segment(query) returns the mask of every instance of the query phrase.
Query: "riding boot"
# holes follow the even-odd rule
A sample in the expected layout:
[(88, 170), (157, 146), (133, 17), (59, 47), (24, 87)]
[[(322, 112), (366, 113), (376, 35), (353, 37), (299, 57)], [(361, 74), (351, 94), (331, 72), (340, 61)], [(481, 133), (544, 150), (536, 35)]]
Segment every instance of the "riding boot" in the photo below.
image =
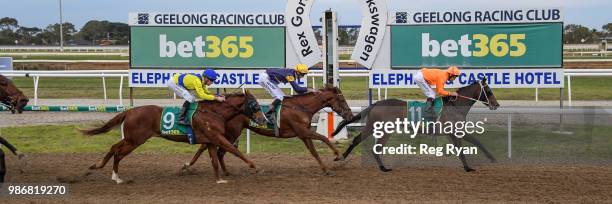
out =
[(183, 104), (178, 121), (179, 124), (184, 125), (190, 125), (186, 118), (187, 113), (190, 106), (190, 102), (186, 101)]
[(275, 99), (272, 103), (268, 105), (268, 109), (266, 113), (266, 116), (271, 123), (274, 123), (275, 119), (276, 112), (275, 107), (282, 101), (278, 99)]
[(425, 117), (426, 121), (435, 121), (437, 118), (434, 107), (434, 98), (427, 98), (425, 113)]

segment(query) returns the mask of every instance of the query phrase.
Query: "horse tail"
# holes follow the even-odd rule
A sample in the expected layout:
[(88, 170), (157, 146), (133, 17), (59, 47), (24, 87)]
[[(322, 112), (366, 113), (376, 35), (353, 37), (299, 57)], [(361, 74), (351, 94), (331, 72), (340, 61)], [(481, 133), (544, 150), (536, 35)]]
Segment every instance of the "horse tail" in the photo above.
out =
[(364, 117), (367, 116), (374, 105), (372, 105), (366, 108), (349, 120), (345, 120), (340, 123), (336, 129), (332, 134), (334, 136), (338, 134), (345, 126), (359, 120)]
[(85, 130), (78, 130), (83, 134), (89, 136), (91, 136), (106, 133), (108, 132), (116, 126), (121, 124), (125, 119), (126, 116), (129, 111), (129, 110), (121, 113), (117, 115), (111, 119), (102, 126), (97, 128)]

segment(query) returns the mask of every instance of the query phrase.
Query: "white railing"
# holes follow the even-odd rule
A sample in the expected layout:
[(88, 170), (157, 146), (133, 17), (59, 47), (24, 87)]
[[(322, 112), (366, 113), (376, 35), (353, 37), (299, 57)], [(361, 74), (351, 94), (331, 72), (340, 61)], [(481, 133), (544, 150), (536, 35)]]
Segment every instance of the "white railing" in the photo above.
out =
[[(116, 77), (120, 78), (119, 91), (119, 95), (120, 105), (123, 105), (123, 96), (124, 78), (128, 77), (129, 70), (78, 70), (56, 71), (8, 71), (0, 70), (0, 74), (9, 77), (30, 77), (33, 79), (34, 87), (34, 105), (37, 105), (38, 100), (39, 80), (42, 77), (48, 78), (67, 77), (89, 77), (102, 78), (102, 85), (104, 96), (104, 100), (107, 100), (107, 95), (106, 78), (111, 77)], [(568, 106), (572, 106), (572, 96), (571, 79), (572, 77), (595, 76), (601, 76), (608, 77), (612, 76), (612, 69), (566, 69), (564, 74), (567, 79)], [(369, 70), (354, 69), (356, 70), (340, 70), (340, 77), (369, 77)], [(309, 74), (306, 80), (311, 80), (312, 88), (316, 87), (317, 81), (314, 77), (321, 77), (323, 72), (322, 70), (312, 70), (311, 74)], [(378, 94), (378, 100), (382, 100), (383, 98), (381, 93), (383, 88), (377, 88)], [(388, 93), (388, 88), (384, 88), (384, 100), (387, 99)], [(535, 90), (535, 101), (538, 101), (538, 87)]]
[[(129, 53), (129, 46), (63, 46), (63, 52), (118, 52)], [(0, 51), (3, 52), (62, 52), (61, 47), (59, 46), (0, 46)]]

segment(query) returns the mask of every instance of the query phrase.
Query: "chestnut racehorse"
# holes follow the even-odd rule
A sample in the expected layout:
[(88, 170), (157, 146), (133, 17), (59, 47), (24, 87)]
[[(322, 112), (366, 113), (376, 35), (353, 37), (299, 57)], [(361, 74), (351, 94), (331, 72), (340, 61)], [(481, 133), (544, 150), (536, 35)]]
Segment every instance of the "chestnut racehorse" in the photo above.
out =
[[(210, 154), (217, 183), (225, 183), (226, 181), (221, 179), (218, 172), (218, 168), (217, 147), (230, 152), (242, 159), (253, 170), (257, 171), (255, 165), (247, 158), (225, 138), (226, 122), (235, 116), (242, 115), (261, 124), (265, 123), (265, 116), (261, 113), (259, 105), (254, 96), (247, 91), (243, 94), (234, 94), (226, 95), (226, 102), (207, 101), (199, 102), (197, 110), (192, 119), (193, 132), (196, 139), (196, 144), (207, 144), (211, 149)], [(95, 135), (105, 133), (109, 131), (114, 127), (122, 124), (123, 139), (114, 145), (102, 160), (91, 166), (90, 169), (98, 169), (103, 168), (110, 158), (114, 156), (113, 171), (111, 179), (115, 181), (119, 184), (123, 182), (119, 177), (118, 171), (119, 163), (121, 160), (139, 146), (146, 142), (151, 137), (158, 136), (172, 141), (189, 143), (189, 141), (186, 135), (175, 136), (171, 135), (162, 135), (160, 129), (160, 121), (163, 108), (159, 106), (149, 105), (134, 108), (123, 112), (114, 117), (101, 127), (88, 130), (80, 130), (86, 135)]]
[[(324, 108), (329, 107), (337, 113), (345, 120), (350, 120), (353, 116), (351, 110), (346, 101), (340, 89), (327, 85), (326, 87), (317, 91), (295, 96), (287, 97), (283, 100), (282, 107), (280, 115), (281, 123), (279, 131), (280, 133), (279, 138), (288, 138), (297, 137), (301, 139), (312, 155), (316, 159), (324, 173), (327, 175), (333, 175), (321, 160), (314, 146), (312, 140), (320, 140), (329, 146), (335, 154), (337, 160), (341, 159), (339, 152), (326, 136), (317, 133), (311, 129), (312, 116)], [(247, 128), (261, 135), (272, 137), (276, 137), (273, 130), (254, 127), (250, 125), (250, 118), (239, 116), (228, 121), (226, 132), (226, 136), (231, 142), (235, 142), (239, 137), (243, 129)], [(203, 144), (190, 162), (183, 165), (182, 170), (185, 170), (194, 164), (203, 151), (207, 148), (207, 144)], [(219, 155), (222, 169), (225, 175), (229, 175), (224, 162), (224, 152), (220, 150)]]
[(18, 113), (22, 113), (29, 100), (9, 79), (2, 75), (0, 75), (0, 104), (1, 104), (9, 108), (13, 114)]

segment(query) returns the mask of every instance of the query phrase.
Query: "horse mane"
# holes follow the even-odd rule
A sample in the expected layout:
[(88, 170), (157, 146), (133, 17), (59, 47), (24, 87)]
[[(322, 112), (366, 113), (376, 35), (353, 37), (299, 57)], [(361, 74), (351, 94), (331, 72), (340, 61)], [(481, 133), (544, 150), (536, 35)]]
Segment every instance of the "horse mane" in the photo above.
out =
[(228, 93), (223, 95), (227, 98), (232, 97), (237, 97), (244, 96), (247, 94), (239, 92), (235, 92), (233, 93)]
[(472, 83), (472, 84), (462, 87), (458, 88), (457, 92), (458, 91), (462, 91), (475, 85), (479, 83), (480, 83), (481, 80), (479, 80), (477, 81)]

